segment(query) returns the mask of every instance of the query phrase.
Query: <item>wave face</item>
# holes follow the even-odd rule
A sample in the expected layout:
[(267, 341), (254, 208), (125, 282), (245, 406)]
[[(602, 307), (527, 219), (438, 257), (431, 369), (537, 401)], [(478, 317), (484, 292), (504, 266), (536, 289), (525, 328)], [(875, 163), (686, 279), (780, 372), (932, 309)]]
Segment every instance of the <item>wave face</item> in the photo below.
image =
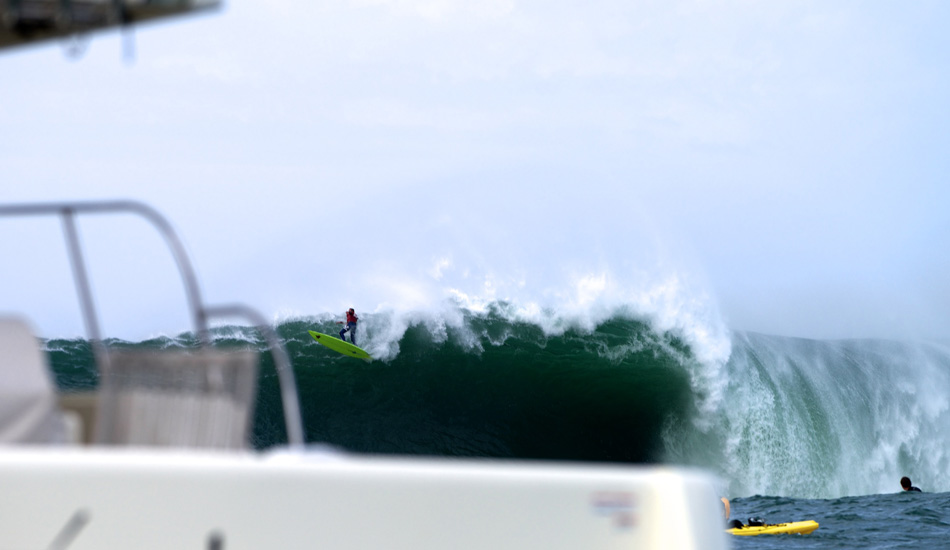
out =
[[(511, 321), (494, 311), (484, 315), (465, 314), (463, 322), (455, 326), (433, 321), (410, 324), (395, 344), (399, 350), (384, 360), (367, 363), (337, 354), (314, 342), (305, 331), (315, 328), (333, 335), (335, 326), (298, 320), (280, 325), (296, 368), (308, 440), (327, 442), (353, 451), (434, 455), (633, 462), (655, 462), (663, 460), (663, 431), (668, 424), (685, 420), (692, 414), (692, 389), (682, 363), (690, 360), (688, 348), (675, 336), (654, 334), (643, 322), (612, 318), (590, 333), (573, 328), (551, 336), (536, 325)], [(258, 423), (257, 444), (268, 445), (280, 438)], [(373, 318), (363, 331), (372, 351)], [(265, 401), (260, 406), (268, 410), (273, 406)]]
[[(760, 494), (812, 498), (824, 498), (895, 491), (902, 474), (929, 491), (950, 490), (945, 474), (950, 463), (950, 350), (940, 346), (881, 341), (816, 341), (737, 332), (725, 336), (691, 323), (675, 325), (618, 309), (598, 320), (561, 319), (554, 311), (530, 316), (503, 302), (477, 310), (456, 306), (437, 314), (362, 314), (357, 342), (379, 360), (368, 363), (332, 352), (309, 338), (308, 329), (335, 335), (337, 318), (326, 315), (283, 320), (277, 326), (294, 364), (308, 442), (329, 444), (351, 452), (634, 463), (672, 463), (702, 466), (720, 474), (732, 496)], [(286, 441), (276, 373), (269, 355), (264, 353), (252, 444), (261, 449)], [(86, 389), (96, 385), (87, 342), (80, 340), (53, 340), (46, 342), (61, 388)], [(227, 325), (213, 330), (216, 343), (266, 349), (255, 330)], [(114, 347), (188, 347), (196, 344), (190, 334), (135, 343), (111, 342)]]

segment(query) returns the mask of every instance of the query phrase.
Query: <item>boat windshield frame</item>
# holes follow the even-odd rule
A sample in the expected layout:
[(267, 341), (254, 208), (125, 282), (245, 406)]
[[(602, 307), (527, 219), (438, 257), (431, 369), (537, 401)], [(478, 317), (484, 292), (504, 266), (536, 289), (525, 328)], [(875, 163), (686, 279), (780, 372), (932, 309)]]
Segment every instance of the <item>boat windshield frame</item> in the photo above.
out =
[(202, 347), (211, 347), (209, 319), (240, 318), (250, 322), (263, 335), (273, 358), (279, 381), (289, 447), (301, 449), (304, 445), (304, 432), (295, 377), (288, 353), (276, 331), (259, 312), (243, 304), (208, 305), (203, 302), (194, 269), (180, 238), (166, 218), (152, 207), (141, 202), (128, 200), (112, 200), (13, 204), (0, 206), (0, 217), (57, 216), (61, 219), (74, 280), (88, 338), (98, 365), (108, 364), (109, 352), (103, 342), (75, 220), (78, 215), (113, 214), (135, 214), (147, 220), (160, 234), (170, 250), (181, 277), (196, 336)]

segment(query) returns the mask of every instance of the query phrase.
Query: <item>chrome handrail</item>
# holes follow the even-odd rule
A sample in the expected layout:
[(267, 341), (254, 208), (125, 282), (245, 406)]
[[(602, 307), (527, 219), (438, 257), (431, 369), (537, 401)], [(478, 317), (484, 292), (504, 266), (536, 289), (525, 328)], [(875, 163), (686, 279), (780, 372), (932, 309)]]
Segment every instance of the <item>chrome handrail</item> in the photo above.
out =
[(86, 328), (97, 363), (108, 362), (108, 352), (102, 343), (102, 339), (77, 232), (74, 218), (78, 214), (101, 213), (127, 213), (138, 214), (153, 224), (162, 236), (171, 251), (181, 276), (197, 337), (202, 346), (211, 346), (211, 340), (207, 321), (212, 317), (237, 316), (250, 320), (265, 337), (274, 360), (279, 379), (289, 446), (299, 447), (304, 445), (302, 421), (294, 374), (287, 352), (277, 334), (257, 311), (243, 305), (207, 306), (203, 304), (195, 273), (185, 249), (170, 223), (154, 208), (137, 201), (120, 200), (116, 201), (65, 202), (55, 203), (35, 203), (11, 205), (0, 205), (0, 217), (50, 215), (61, 215), (71, 264)]
[(204, 311), (209, 318), (242, 317), (252, 322), (262, 334), (270, 347), (279, 379), (282, 401), (289, 444), (293, 447), (303, 447), (304, 441), (302, 419), (296, 387), (295, 377), (288, 354), (276, 331), (269, 326), (259, 312), (241, 304), (232, 304), (207, 307)]

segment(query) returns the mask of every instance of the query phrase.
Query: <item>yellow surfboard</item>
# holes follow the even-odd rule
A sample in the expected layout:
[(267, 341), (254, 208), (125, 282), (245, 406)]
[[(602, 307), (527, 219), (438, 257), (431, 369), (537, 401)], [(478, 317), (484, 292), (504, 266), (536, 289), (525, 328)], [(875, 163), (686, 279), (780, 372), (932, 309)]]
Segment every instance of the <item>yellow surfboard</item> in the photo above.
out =
[(818, 529), (819, 524), (812, 520), (803, 521), (760, 526), (745, 526), (741, 528), (726, 529), (728, 533), (740, 536), (752, 536), (770, 534), (808, 534)]
[(359, 347), (336, 337), (310, 330), (309, 333), (316, 341), (330, 349), (342, 354), (365, 360), (372, 360), (372, 357), (366, 351)]

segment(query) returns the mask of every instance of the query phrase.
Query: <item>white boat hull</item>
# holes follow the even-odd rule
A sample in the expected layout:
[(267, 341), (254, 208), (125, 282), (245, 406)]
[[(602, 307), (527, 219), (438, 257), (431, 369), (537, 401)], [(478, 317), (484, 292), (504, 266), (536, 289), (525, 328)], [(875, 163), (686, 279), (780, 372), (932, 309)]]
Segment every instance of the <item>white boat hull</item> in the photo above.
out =
[(55, 541), (71, 550), (115, 548), (158, 549), (208, 548), (227, 549), (406, 549), (547, 549), (726, 548), (726, 542), (710, 480), (700, 473), (670, 469), (507, 462), (353, 457), (322, 453), (206, 453), (196, 451), (19, 447), (0, 450), (0, 548), (49, 548)]

